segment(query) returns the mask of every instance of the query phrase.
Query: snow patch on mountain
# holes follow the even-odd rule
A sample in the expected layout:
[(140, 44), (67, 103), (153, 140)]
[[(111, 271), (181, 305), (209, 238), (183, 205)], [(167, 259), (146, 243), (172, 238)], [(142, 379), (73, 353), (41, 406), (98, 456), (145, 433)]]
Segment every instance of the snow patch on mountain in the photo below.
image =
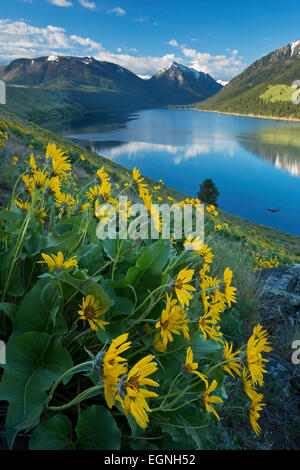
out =
[[(300, 40), (298, 40), (296, 41), (291, 43), (291, 56), (293, 56), (296, 48), (300, 45)], [(299, 50), (298, 55), (300, 52)]]
[(50, 62), (57, 62), (58, 60), (58, 56), (53, 55), (49, 55), (51, 56), (48, 56), (47, 61)]

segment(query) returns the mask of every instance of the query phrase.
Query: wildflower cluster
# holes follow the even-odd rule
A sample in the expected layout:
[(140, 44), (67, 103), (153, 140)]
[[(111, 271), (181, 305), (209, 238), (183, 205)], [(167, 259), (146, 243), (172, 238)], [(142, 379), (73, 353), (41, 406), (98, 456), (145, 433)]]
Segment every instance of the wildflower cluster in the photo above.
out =
[[(254, 387), (262, 387), (266, 360), (261, 354), (271, 351), (267, 334), (258, 324), (248, 342), (237, 346), (227, 340), (221, 329), (222, 319), (237, 301), (239, 293), (230, 266), (213, 271), (215, 256), (210, 246), (202, 241), (203, 234), (188, 236), (175, 244), (161, 236), (157, 239), (112, 239), (100, 240), (97, 236), (97, 223), (109, 216), (112, 206), (119, 215), (119, 220), (135, 219), (135, 214), (131, 210), (132, 201), (142, 201), (147, 210), (148, 217), (161, 235), (161, 215), (154, 205), (161, 197), (162, 180), (152, 191), (136, 167), (126, 181), (114, 181), (105, 167), (99, 168), (87, 184), (79, 186), (72, 169), (72, 157), (50, 142), (44, 155), (31, 153), (14, 189), (9, 207), (0, 211), (1, 231), (1, 330), (10, 335), (7, 346), (8, 361), (0, 386), (0, 399), (10, 402), (6, 425), (8, 446), (12, 447), (17, 432), (33, 430), (30, 440), (30, 449), (75, 448), (118, 449), (122, 446), (137, 448), (136, 435), (143, 436), (139, 448), (147, 448), (147, 440), (166, 435), (153, 448), (166, 448), (170, 442), (178, 443), (178, 429), (182, 430), (180, 441), (182, 448), (193, 449), (210, 446), (211, 436), (222, 417), (222, 408), (228, 398), (226, 388), (234, 381), (244, 383), (245, 394), (250, 400), (250, 423), (256, 435), (261, 431), (258, 421), (263, 404), (263, 394)], [(199, 211), (199, 199), (171, 200), (180, 208), (189, 203)], [(207, 206), (206, 211), (214, 223), (218, 214), (214, 206)], [(128, 196), (127, 204), (123, 207), (118, 197), (122, 193)], [(57, 433), (60, 439), (49, 439)], [(78, 423), (73, 426), (78, 411)]]

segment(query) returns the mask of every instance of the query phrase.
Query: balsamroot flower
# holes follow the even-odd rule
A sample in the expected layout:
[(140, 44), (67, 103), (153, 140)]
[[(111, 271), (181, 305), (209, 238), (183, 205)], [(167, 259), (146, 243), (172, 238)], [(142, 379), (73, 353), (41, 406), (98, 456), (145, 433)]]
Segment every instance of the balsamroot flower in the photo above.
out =
[(64, 256), (63, 254), (60, 250), (57, 255), (48, 255), (44, 253), (42, 253), (42, 257), (44, 261), (38, 261), (38, 263), (43, 263), (47, 264), (49, 269), (51, 272), (55, 269), (63, 269), (67, 270), (74, 266), (78, 268), (78, 264), (76, 260), (76, 256), (74, 256), (68, 260), (64, 261)]
[(105, 172), (104, 167), (102, 167), (97, 171), (97, 175), (102, 185), (103, 184), (109, 183), (110, 179), (108, 174)]
[(142, 387), (143, 385), (156, 387), (160, 386), (157, 382), (147, 377), (157, 371), (157, 364), (153, 362), (154, 356), (148, 355), (136, 363), (129, 372), (125, 381), (124, 382), (124, 387), (125, 395), (123, 399), (119, 394), (117, 398), (120, 402), (126, 415), (131, 414), (134, 418), (139, 426), (144, 429), (148, 426), (149, 420), (147, 413), (152, 412), (145, 398), (154, 397), (158, 397), (157, 393), (148, 390)]
[(166, 347), (168, 342), (173, 342), (173, 334), (180, 335), (181, 330), (185, 338), (188, 340), (190, 339), (189, 332), (188, 321), (189, 323), (186, 312), (184, 312), (181, 306), (177, 304), (176, 298), (172, 300), (170, 296), (167, 295), (167, 303), (166, 308), (162, 311), (161, 318), (156, 324), (156, 328), (160, 328), (160, 333), (163, 346)]
[(223, 342), (222, 336), (223, 336), (219, 326), (216, 326), (217, 320), (209, 313), (205, 313), (205, 314), (201, 316), (198, 323), (199, 327), (202, 331), (204, 340), (208, 339), (207, 338), (211, 339), (215, 341), (219, 341)]
[(193, 276), (194, 272), (194, 270), (190, 270), (186, 268), (185, 268), (180, 271), (174, 284), (175, 293), (176, 293), (179, 303), (183, 306), (185, 305), (189, 305), (190, 300), (192, 297), (191, 291), (195, 291), (196, 290), (193, 286), (189, 284)]
[(104, 326), (110, 323), (98, 318), (107, 311), (107, 306), (101, 306), (100, 301), (96, 300), (93, 295), (88, 295), (82, 299), (82, 305), (80, 305), (81, 310), (78, 311), (78, 314), (82, 320), (87, 320), (90, 326), (93, 331), (98, 331), (99, 327), (104, 330)]
[(184, 367), (185, 370), (190, 373), (193, 374), (197, 375), (204, 383), (205, 381), (206, 386), (208, 385), (207, 378), (204, 374), (202, 374), (197, 370), (198, 368), (198, 363), (194, 362), (193, 356), (193, 352), (190, 346), (189, 346), (187, 350), (186, 359)]
[(140, 171), (134, 167), (133, 172), (133, 179), (137, 186), (138, 192), (140, 197), (143, 198), (145, 197), (148, 192), (147, 186), (144, 182), (144, 179), (140, 173)]
[(251, 405), (250, 403), (249, 416), (250, 422), (253, 430), (257, 436), (261, 433), (261, 428), (257, 422), (260, 417), (259, 411), (261, 411), (264, 405), (265, 406), (267, 405), (263, 403), (262, 402), (263, 398), (263, 394), (255, 393), (252, 398)]
[(46, 150), (46, 159), (51, 158), (52, 166), (52, 170), (53, 174), (57, 176), (62, 178), (66, 178), (67, 174), (70, 172), (71, 168), (71, 163), (70, 161), (63, 151), (57, 148), (55, 144), (51, 144), (49, 143)]
[(262, 329), (262, 325), (258, 325), (254, 327), (252, 336), (250, 338), (247, 345), (247, 364), (252, 380), (253, 386), (257, 383), (261, 386), (263, 385), (263, 374), (267, 372), (264, 366), (264, 362), (268, 362), (268, 360), (262, 357), (262, 352), (269, 352), (273, 349), (269, 345), (267, 337), (267, 331)]
[(223, 279), (224, 287), (223, 294), (226, 301), (229, 307), (231, 307), (231, 303), (235, 303), (237, 302), (236, 295), (236, 288), (232, 286), (231, 285), (232, 277), (233, 275), (230, 269), (227, 267), (224, 272)]
[(110, 409), (115, 403), (117, 395), (119, 382), (121, 377), (127, 372), (127, 360), (119, 355), (121, 354), (130, 348), (131, 342), (127, 341), (128, 337), (128, 333), (125, 333), (113, 340), (110, 346), (105, 354), (103, 358), (102, 365), (102, 377), (104, 388), (105, 399)]
[(235, 377), (233, 373), (234, 372), (239, 376), (241, 376), (241, 370), (242, 368), (238, 358), (234, 357), (241, 353), (239, 352), (241, 351), (232, 352), (233, 346), (232, 342), (230, 345), (225, 340), (225, 345), (224, 349), (223, 356), (222, 358), (226, 361), (231, 361), (221, 366), (224, 371), (228, 373), (233, 377)]
[(219, 420), (221, 419), (215, 409), (211, 406), (212, 402), (214, 404), (219, 403), (223, 403), (223, 400), (218, 396), (211, 396), (211, 394), (217, 387), (217, 381), (214, 379), (210, 385), (211, 386), (206, 385), (206, 390), (202, 398), (205, 406), (208, 413), (212, 412), (217, 418)]

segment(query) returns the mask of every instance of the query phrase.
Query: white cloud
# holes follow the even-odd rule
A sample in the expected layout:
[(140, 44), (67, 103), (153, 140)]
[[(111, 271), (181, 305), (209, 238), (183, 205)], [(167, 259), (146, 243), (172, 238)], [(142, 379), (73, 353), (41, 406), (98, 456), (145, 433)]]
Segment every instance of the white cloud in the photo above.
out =
[(112, 14), (116, 14), (118, 16), (122, 16), (126, 15), (126, 11), (120, 7), (119, 6), (114, 8), (113, 8), (109, 10), (108, 9), (108, 13)]
[(92, 2), (85, 0), (79, 0), (79, 3), (85, 8), (90, 9), (94, 9), (96, 8), (96, 4), (93, 2)]
[(62, 7), (68, 7), (73, 6), (72, 2), (71, 2), (68, 0), (49, 0), (50, 3), (57, 6)]
[(168, 44), (172, 46), (177, 47), (179, 46), (179, 45), (175, 39), (171, 39), (170, 41), (165, 44)]
[(238, 54), (238, 50), (230, 51), (223, 55), (213, 55), (207, 52), (201, 52), (194, 48), (190, 48), (179, 44), (173, 37), (170, 41), (176, 52), (159, 56), (145, 56), (137, 55), (137, 50), (133, 47), (129, 49), (118, 47), (115, 53), (105, 49), (102, 44), (88, 37), (82, 37), (75, 34), (68, 34), (64, 28), (51, 25), (42, 28), (31, 25), (24, 21), (15, 21), (0, 19), (0, 60), (3, 64), (17, 58), (32, 58), (44, 55), (75, 55), (79, 56), (92, 55), (97, 59), (116, 63), (143, 77), (153, 75), (162, 69), (170, 66), (174, 60), (184, 65), (210, 74), (217, 80), (226, 82), (239, 73), (245, 66)]
[(102, 49), (102, 45), (88, 38), (83, 38), (79, 36), (75, 35), (68, 36), (64, 28), (49, 25), (43, 28), (32, 26), (24, 21), (15, 21), (0, 19), (0, 60), (5, 63), (18, 58), (32, 58), (44, 55), (60, 55), (73, 53), (80, 55), (84, 55), (84, 53), (92, 50), (98, 52)]

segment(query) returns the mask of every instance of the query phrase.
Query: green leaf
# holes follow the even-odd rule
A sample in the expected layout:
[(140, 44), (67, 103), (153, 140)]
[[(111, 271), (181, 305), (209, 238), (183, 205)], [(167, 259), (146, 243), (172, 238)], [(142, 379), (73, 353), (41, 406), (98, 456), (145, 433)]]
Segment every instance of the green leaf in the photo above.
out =
[(47, 398), (46, 392), (59, 377), (68, 369), (72, 367), (72, 360), (68, 352), (62, 348), (61, 344), (54, 338), (47, 334), (36, 332), (29, 332), (17, 337), (12, 336), (8, 341), (6, 350), (7, 358), (7, 363), (4, 367), (4, 374), (0, 386), (0, 400), (5, 400), (9, 402), (9, 406), (6, 421), (7, 439), (9, 447), (12, 447), (14, 439), (18, 430), (28, 430), (37, 425), (45, 403)]
[(16, 314), (18, 307), (18, 306), (12, 303), (1, 302), (0, 305), (0, 311), (4, 313), (11, 321), (13, 323), (15, 319)]
[(151, 291), (155, 286), (159, 285), (162, 276), (161, 272), (166, 265), (170, 254), (170, 241), (160, 240), (141, 249), (140, 253), (135, 266), (129, 268), (127, 274), (124, 279), (117, 281), (116, 285), (119, 287), (126, 287), (129, 285), (133, 286), (142, 285), (144, 289), (151, 288)]
[(68, 252), (73, 245), (78, 241), (78, 234), (73, 232), (68, 231), (60, 235), (55, 234), (55, 232), (52, 232), (52, 234), (48, 236), (45, 242), (44, 249), (47, 250), (47, 253), (52, 253), (57, 254), (58, 251), (64, 251)]
[(77, 440), (72, 442), (71, 438), (72, 434), (72, 424), (69, 418), (60, 414), (42, 422), (34, 431), (30, 440), (30, 450), (69, 450), (73, 449), (80, 450), (120, 450), (121, 436), (120, 431), (113, 417), (109, 411), (102, 406), (97, 405), (93, 405), (80, 412), (77, 425), (75, 431), (77, 436)]
[(105, 408), (99, 405), (93, 405), (81, 411), (79, 416), (78, 423), (76, 427), (76, 433), (78, 437), (78, 441), (76, 443), (76, 449), (81, 450), (120, 450), (121, 436), (120, 431), (111, 413)]
[(97, 283), (92, 280), (92, 279), (85, 281), (77, 279), (68, 272), (64, 271), (57, 276), (60, 281), (69, 285), (73, 287), (75, 291), (80, 291), (85, 297), (89, 294), (93, 295), (96, 299), (100, 301), (102, 306), (110, 307), (111, 303), (110, 299), (105, 293), (101, 286)]
[(61, 414), (58, 414), (53, 417), (47, 420), (41, 422), (39, 426), (35, 429), (30, 439), (29, 444), (29, 450), (70, 450), (74, 449), (74, 446), (70, 439), (70, 437), (72, 430), (72, 424), (69, 418)]
[(26, 240), (24, 244), (24, 246), (29, 254), (34, 255), (38, 254), (39, 253), (43, 250), (44, 242), (44, 238), (42, 234), (38, 231), (33, 231), (30, 235)]
[(87, 245), (80, 248), (76, 251), (76, 254), (79, 266), (81, 268), (87, 269), (88, 273), (91, 275), (98, 271), (102, 267), (104, 263), (102, 248), (100, 244), (90, 244), (92, 245)]
[(19, 308), (16, 316), (15, 329), (14, 335), (18, 335), (28, 331), (46, 332), (50, 335), (61, 335), (67, 333), (67, 326), (65, 321), (61, 315), (57, 316), (60, 304), (60, 292), (57, 281), (49, 278), (45, 278), (39, 280), (33, 288), (24, 298)]

